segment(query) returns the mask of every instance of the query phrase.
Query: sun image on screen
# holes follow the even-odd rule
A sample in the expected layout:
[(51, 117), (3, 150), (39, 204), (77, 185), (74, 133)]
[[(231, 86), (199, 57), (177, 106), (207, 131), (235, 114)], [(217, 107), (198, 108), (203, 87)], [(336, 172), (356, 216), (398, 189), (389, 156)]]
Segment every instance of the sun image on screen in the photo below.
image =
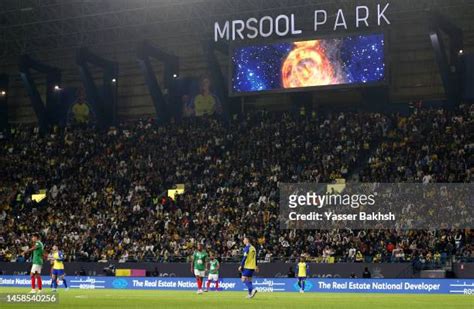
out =
[(383, 34), (350, 36), (336, 39), (324, 39), (248, 46), (235, 48), (232, 53), (232, 93), (243, 93), (297, 88), (353, 84), (364, 84), (384, 81), (385, 75), (384, 39)]

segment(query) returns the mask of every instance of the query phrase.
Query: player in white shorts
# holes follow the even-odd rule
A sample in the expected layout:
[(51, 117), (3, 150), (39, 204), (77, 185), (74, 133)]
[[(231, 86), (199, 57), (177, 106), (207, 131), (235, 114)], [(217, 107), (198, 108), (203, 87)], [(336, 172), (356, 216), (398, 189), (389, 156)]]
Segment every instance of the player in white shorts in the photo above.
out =
[(215, 281), (215, 290), (218, 291), (219, 287), (219, 270), (220, 266), (219, 261), (214, 257), (216, 256), (212, 253), (210, 254), (209, 267), (209, 272), (208, 279), (206, 284), (206, 288), (205, 292), (208, 292), (210, 288), (211, 283)]

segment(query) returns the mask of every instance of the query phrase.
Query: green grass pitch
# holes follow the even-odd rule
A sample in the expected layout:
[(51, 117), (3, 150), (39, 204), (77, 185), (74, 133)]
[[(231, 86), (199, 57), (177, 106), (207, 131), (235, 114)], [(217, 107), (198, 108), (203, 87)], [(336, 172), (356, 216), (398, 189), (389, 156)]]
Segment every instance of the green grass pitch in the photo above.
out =
[[(59, 298), (59, 304), (34, 304), (30, 305), (20, 304), (10, 304), (0, 303), (0, 308), (141, 308), (223, 308), (289, 308), (293, 309), (300, 308), (348, 308), (353, 309), (362, 308), (366, 309), (393, 308), (413, 308), (428, 309), (441, 308), (445, 309), (452, 308), (459, 308), (474, 309), (474, 297), (462, 295), (401, 295), (379, 294), (345, 294), (311, 293), (302, 294), (296, 293), (259, 293), (252, 299), (245, 299), (245, 292), (210, 292), (198, 295), (191, 291), (150, 291), (128, 290), (72, 290), (66, 291), (60, 288), (57, 293)], [(0, 293), (27, 293), (29, 289), (19, 288), (0, 288)], [(46, 294), (50, 289), (45, 289)]]

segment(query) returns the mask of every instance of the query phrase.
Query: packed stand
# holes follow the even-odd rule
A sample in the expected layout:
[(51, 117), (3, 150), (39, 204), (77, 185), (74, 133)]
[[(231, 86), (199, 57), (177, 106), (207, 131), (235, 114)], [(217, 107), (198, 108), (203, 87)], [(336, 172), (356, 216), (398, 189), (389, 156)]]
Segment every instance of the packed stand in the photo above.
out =
[[(263, 112), (249, 114), (229, 123), (213, 118), (191, 118), (161, 127), (150, 121), (127, 123), (103, 133), (87, 128), (70, 128), (42, 137), (28, 127), (16, 127), (10, 139), (1, 141), (0, 156), (0, 261), (25, 261), (21, 250), (29, 244), (29, 233), (41, 231), (47, 248), (57, 243), (65, 253), (68, 260), (85, 261), (185, 261), (194, 249), (195, 242), (201, 241), (224, 260), (236, 260), (240, 258), (241, 239), (244, 234), (258, 235), (259, 260), (265, 261), (294, 259), (304, 252), (317, 262), (401, 262), (405, 261), (441, 263), (454, 256), (458, 259), (471, 259), (474, 255), (472, 231), (414, 231), (376, 230), (286, 231), (278, 229), (278, 182), (330, 182), (338, 178), (349, 178), (355, 167), (368, 165), (359, 176), (364, 181), (425, 181), (425, 173), (430, 172), (430, 181), (470, 182), (471, 148), (468, 135), (473, 115), (443, 111), (420, 111), (402, 120), (400, 116), (372, 113), (343, 113), (309, 118)], [(166, 197), (166, 192), (177, 184), (184, 184), (186, 192), (173, 200)], [(47, 197), (39, 203), (31, 201), (31, 194), (47, 188)], [(411, 145), (408, 151), (398, 144), (403, 140)], [(430, 121), (436, 137), (428, 132)], [(404, 170), (394, 172), (402, 161)], [(406, 154), (416, 154), (407, 159)]]

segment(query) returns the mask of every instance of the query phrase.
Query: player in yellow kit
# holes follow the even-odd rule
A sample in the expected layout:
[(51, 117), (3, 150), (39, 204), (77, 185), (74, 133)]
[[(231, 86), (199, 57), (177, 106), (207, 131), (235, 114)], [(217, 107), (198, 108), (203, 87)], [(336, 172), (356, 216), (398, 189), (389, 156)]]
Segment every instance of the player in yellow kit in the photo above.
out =
[(300, 288), (300, 293), (304, 293), (305, 287), (305, 282), (309, 272), (309, 264), (307, 263), (306, 262), (304, 257), (301, 257), (298, 264), (297, 263), (296, 272), (298, 280), (298, 285)]
[(62, 252), (58, 249), (58, 246), (54, 245), (52, 249), (53, 249), (52, 256), (52, 275), (51, 273), (52, 279), (52, 285), (53, 291), (56, 291), (58, 286), (58, 277), (59, 279), (60, 277), (63, 282), (64, 286), (68, 291), (68, 288), (66, 280), (64, 277), (65, 276), (64, 269), (64, 256)]
[(253, 298), (258, 291), (254, 288), (253, 289), (252, 279), (254, 272), (257, 271), (258, 273), (258, 268), (256, 263), (257, 259), (257, 253), (255, 247), (251, 243), (249, 237), (244, 237), (243, 243), (245, 244), (243, 258), (239, 267), (239, 271), (240, 271), (242, 275), (241, 280), (246, 286), (248, 290), (248, 294), (247, 298)]

